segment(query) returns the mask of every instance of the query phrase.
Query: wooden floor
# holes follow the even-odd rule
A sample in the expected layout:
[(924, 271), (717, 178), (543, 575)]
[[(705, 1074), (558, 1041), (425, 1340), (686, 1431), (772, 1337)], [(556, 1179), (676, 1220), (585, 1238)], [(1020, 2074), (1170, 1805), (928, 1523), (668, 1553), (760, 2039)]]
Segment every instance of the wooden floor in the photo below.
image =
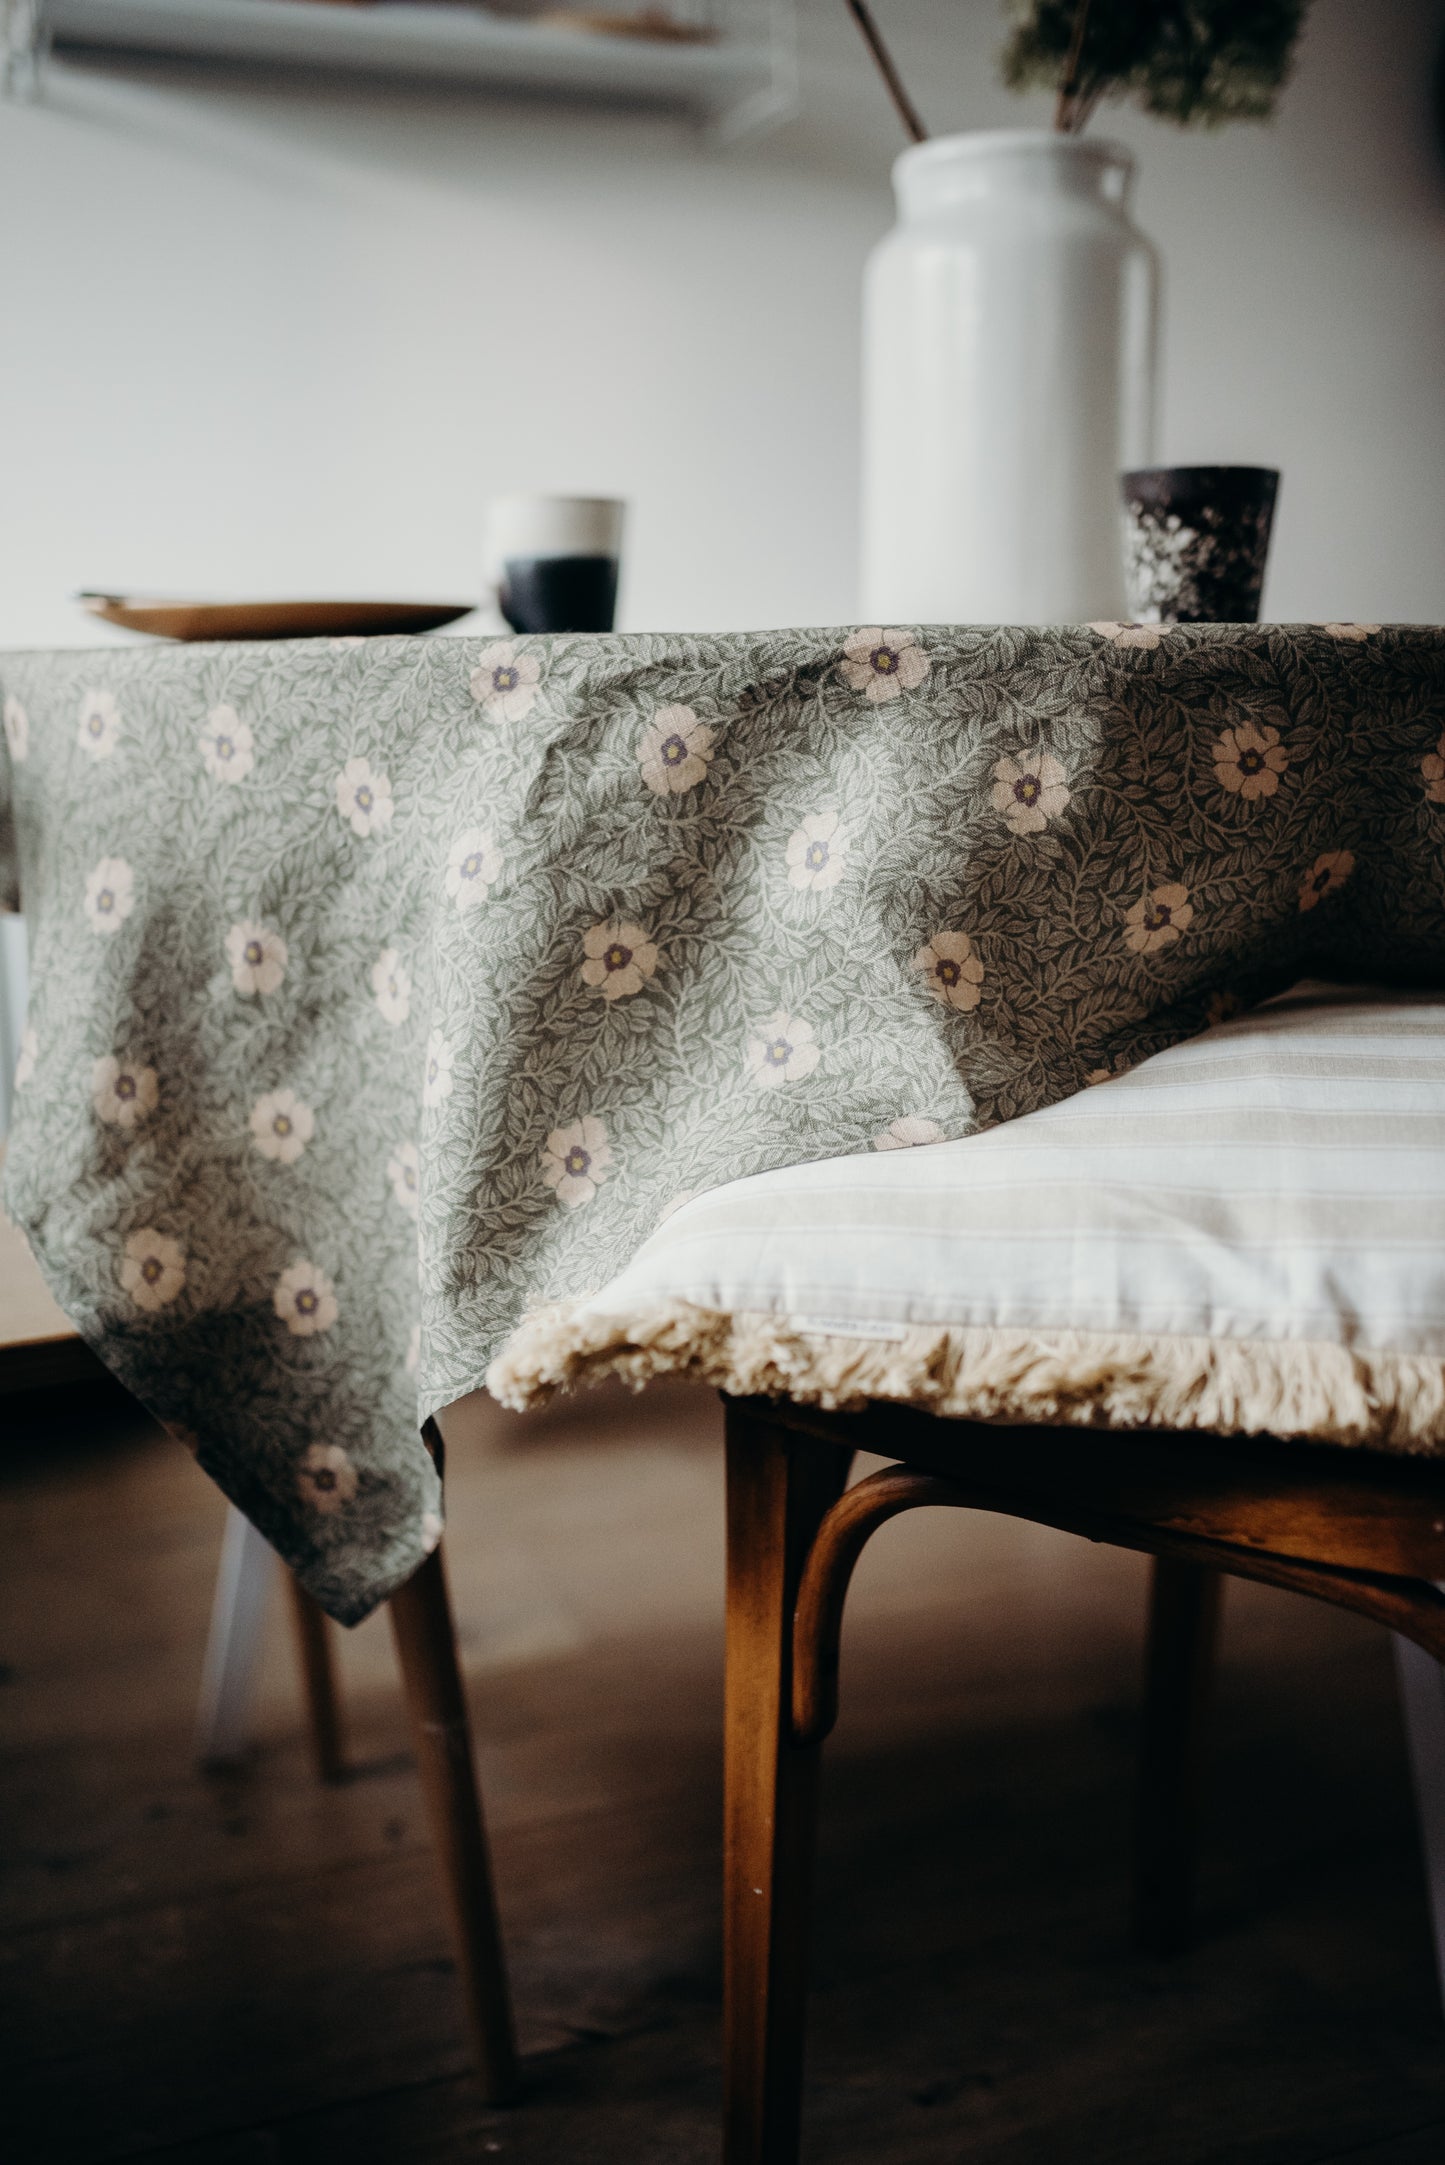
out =
[[(343, 1644), (356, 1773), (338, 1792), (318, 1789), (307, 1767), (281, 1603), (275, 1602), (254, 1761), (241, 1776), (206, 1781), (192, 1768), (190, 1726), (223, 1511), (182, 1450), (114, 1412), (17, 1434), (12, 1406), (0, 1458), (0, 1857), (0, 2141), (8, 2158), (69, 2163), (162, 2156), (176, 2165), (511, 2159), (539, 2165), (683, 2165), (716, 2160), (721, 1516), (719, 1425), (710, 1399), (661, 1395), (580, 1403), (534, 1424), (483, 1415), (452, 1441), (449, 1544), (528, 2065), (529, 2101), (507, 2114), (481, 2109), (466, 2082), (455, 1994), (384, 1624), (374, 1621)], [(1124, 1932), (1143, 1563), (1008, 1522), (916, 1513), (880, 1534), (861, 1567), (844, 1650), (844, 1715), (827, 1760), (806, 2155), (811, 2165), (1439, 2165), (1445, 2158), (1445, 2047), (1387, 1645), (1372, 1627), (1263, 1589), (1231, 1588), (1204, 1873), (1205, 1945), (1168, 1965), (1135, 1956)]]

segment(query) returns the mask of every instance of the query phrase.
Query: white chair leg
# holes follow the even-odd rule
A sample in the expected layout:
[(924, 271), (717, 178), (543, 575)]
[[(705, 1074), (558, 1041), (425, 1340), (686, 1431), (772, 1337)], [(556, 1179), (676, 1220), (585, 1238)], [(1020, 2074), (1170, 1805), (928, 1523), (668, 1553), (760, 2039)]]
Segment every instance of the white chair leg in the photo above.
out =
[(250, 1741), (250, 1719), (253, 1683), (261, 1642), (265, 1606), (277, 1561), (273, 1550), (243, 1515), (232, 1505), (228, 1510), (202, 1679), (196, 1731), (197, 1753), (203, 1764), (225, 1764), (241, 1757)]
[(1404, 1720), (1415, 1790), (1441, 1993), (1445, 1998), (1445, 1668), (1416, 1643), (1397, 1636), (1394, 1641)]

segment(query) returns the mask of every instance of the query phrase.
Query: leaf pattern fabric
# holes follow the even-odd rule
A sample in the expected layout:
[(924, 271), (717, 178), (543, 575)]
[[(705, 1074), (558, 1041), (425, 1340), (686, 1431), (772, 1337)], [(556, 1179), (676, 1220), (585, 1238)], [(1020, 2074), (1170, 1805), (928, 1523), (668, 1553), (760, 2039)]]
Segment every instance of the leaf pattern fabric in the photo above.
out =
[(472, 1388), (526, 1310), (605, 1284), (680, 1199), (745, 1175), (816, 1158), (953, 1138), (1057, 1101), (1307, 973), (1439, 986), (1445, 967), (1445, 633), (1373, 626), (1141, 627), (883, 628), (738, 636), (325, 641), (17, 655), (0, 658), (0, 898), (20, 896), (31, 927), (32, 982), (6, 1194), (65, 1310), (119, 1377), (181, 1435), (334, 1616), (354, 1622), (406, 1578), (440, 1534), (441, 1489), (418, 1423)]

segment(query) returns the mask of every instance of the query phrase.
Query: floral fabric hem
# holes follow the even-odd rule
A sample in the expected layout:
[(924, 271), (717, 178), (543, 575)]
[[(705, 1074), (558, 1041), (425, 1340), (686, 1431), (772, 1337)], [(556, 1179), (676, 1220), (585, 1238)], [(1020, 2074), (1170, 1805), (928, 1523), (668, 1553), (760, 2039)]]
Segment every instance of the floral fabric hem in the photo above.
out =
[(61, 1304), (112, 1369), (175, 1429), (335, 1616), (354, 1622), (404, 1579), (440, 1534), (440, 1482), (417, 1432), (420, 1418), (476, 1386), (523, 1312), (605, 1284), (680, 1199), (743, 1175), (805, 1160), (955, 1137), (1052, 1102), (1309, 973), (1438, 985), (1445, 980), (1445, 633), (1358, 625), (1163, 628), (1112, 624), (1039, 630), (899, 628), (484, 642), (453, 638), (96, 650), (0, 658), (0, 901), (19, 893), (30, 924), (34, 994), (21, 1051), (6, 1195)]

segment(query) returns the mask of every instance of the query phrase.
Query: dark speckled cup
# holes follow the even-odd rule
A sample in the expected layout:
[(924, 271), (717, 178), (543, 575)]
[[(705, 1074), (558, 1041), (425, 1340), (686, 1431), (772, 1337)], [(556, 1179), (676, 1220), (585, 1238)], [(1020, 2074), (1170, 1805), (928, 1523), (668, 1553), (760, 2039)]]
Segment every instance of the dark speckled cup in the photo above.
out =
[(1148, 469), (1126, 473), (1120, 478), (1124, 504), (1126, 574), (1131, 614), (1135, 621), (1157, 623), (1252, 623), (1258, 620), (1279, 473), (1272, 469), (1223, 465)]

